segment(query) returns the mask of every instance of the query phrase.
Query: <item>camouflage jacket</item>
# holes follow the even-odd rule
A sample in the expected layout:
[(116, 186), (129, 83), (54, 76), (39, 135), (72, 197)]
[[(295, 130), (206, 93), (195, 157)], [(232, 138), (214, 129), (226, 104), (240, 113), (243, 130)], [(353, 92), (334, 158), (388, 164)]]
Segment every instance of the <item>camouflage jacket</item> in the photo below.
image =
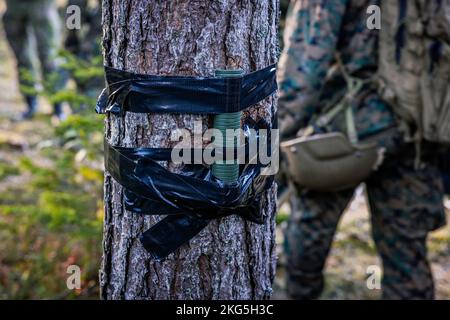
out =
[[(281, 129), (293, 133), (302, 127), (306, 126), (313, 116), (319, 114), (327, 103), (336, 92), (345, 90), (346, 84), (341, 75), (340, 69), (336, 67), (336, 53), (340, 56), (344, 66), (351, 75), (364, 79), (369, 78), (376, 73), (378, 57), (377, 49), (378, 35), (378, 30), (370, 30), (367, 26), (368, 15), (367, 10), (369, 6), (378, 4), (378, 0), (291, 0), (284, 35), (284, 48), (279, 64), (278, 80), (280, 85), (280, 105)], [(380, 100), (373, 86), (366, 86), (359, 98), (354, 101), (353, 105), (358, 133), (360, 137), (368, 136), (395, 125), (395, 118), (389, 106)], [(346, 127), (342, 120), (336, 126), (338, 130)]]

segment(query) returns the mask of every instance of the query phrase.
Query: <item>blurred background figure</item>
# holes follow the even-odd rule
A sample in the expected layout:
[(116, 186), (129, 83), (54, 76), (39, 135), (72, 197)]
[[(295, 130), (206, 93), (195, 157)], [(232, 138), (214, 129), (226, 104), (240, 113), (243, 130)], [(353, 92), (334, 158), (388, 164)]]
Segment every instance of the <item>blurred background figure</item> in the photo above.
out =
[[(102, 27), (101, 22), (102, 18), (101, 9), (101, 0), (68, 0), (67, 7), (74, 5), (78, 6), (81, 10), (81, 29), (68, 30), (64, 43), (64, 49), (79, 60), (95, 65), (97, 59), (101, 59), (101, 43)], [(88, 77), (80, 77), (76, 70), (72, 70), (71, 77), (75, 81), (78, 91), (83, 95), (89, 98), (96, 98), (101, 90), (104, 86), (104, 78), (102, 74), (96, 74), (88, 73)], [(87, 106), (83, 103), (80, 108), (84, 110)], [(102, 61), (97, 64), (102, 65)]]
[[(26, 1), (6, 0), (7, 9), (3, 17), (4, 27), (7, 39), (13, 51), (17, 61), (17, 67), (20, 85), (20, 90), (26, 102), (27, 110), (22, 114), (21, 119), (31, 119), (34, 115), (37, 109), (37, 94), (39, 91), (38, 80), (41, 79), (44, 89), (53, 92), (60, 90), (64, 85), (64, 80), (60, 73), (57, 56), (60, 45), (61, 37), (60, 18), (57, 10), (56, 1), (52, 0), (30, 0)], [(65, 118), (61, 103), (53, 103), (53, 112), (56, 117), (61, 120)], [(39, 62), (41, 73), (38, 72), (39, 68), (33, 63), (37, 60)]]
[(92, 1), (86, 0), (69, 0), (67, 4), (68, 7), (75, 5), (79, 7), (82, 13), (81, 18), (81, 30), (73, 29), (68, 31), (64, 44), (66, 49), (79, 57), (86, 59), (92, 58), (101, 53), (100, 41), (102, 33), (101, 18), (102, 20), (101, 7), (101, 0), (96, 0)]
[[(279, 64), (279, 79), (280, 91), (279, 108), (281, 136), (286, 140), (300, 136), (307, 137), (304, 128), (310, 128), (317, 137), (322, 133), (349, 133), (347, 138), (355, 140), (354, 146), (370, 142), (375, 143), (384, 153), (384, 160), (365, 181), (371, 220), (372, 236), (383, 266), (382, 299), (434, 299), (434, 282), (427, 256), (427, 239), (430, 232), (445, 225), (441, 173), (436, 164), (438, 146), (422, 141), (421, 166), (416, 165), (416, 144), (405, 139), (401, 126), (403, 122), (394, 110), (394, 105), (388, 104), (379, 96), (377, 84), (373, 79), (378, 69), (378, 32), (367, 27), (367, 8), (371, 5), (379, 5), (383, 2), (375, 0), (292, 0), (287, 19), (284, 37), (285, 45)], [(285, 234), (285, 249), (287, 264), (287, 290), (291, 297), (297, 299), (314, 299), (320, 297), (325, 285), (323, 271), (339, 222), (354, 194), (354, 187), (343, 186), (337, 191), (308, 189), (298, 183), (293, 173), (291, 179), (295, 187), (295, 196), (291, 200), (291, 212)], [(331, 110), (337, 110), (335, 101), (342, 101), (340, 97), (351, 97), (347, 113), (324, 125), (319, 121), (329, 116)], [(358, 83), (362, 84), (356, 92), (349, 89), (357, 87)], [(291, 166), (301, 166), (301, 163), (291, 163)], [(392, 0), (392, 6), (398, 2)], [(404, 5), (410, 2), (400, 1)]]

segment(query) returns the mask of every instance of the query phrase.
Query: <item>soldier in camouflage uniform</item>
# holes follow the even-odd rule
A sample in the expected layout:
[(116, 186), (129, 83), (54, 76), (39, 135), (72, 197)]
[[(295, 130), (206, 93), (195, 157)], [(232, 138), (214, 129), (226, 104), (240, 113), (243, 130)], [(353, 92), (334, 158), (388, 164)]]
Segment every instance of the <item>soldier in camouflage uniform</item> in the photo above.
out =
[[(445, 216), (442, 201), (442, 182), (433, 154), (424, 150), (421, 169), (414, 167), (415, 149), (413, 144), (405, 142), (397, 124), (397, 120), (391, 108), (380, 100), (373, 85), (366, 85), (359, 99), (352, 104), (360, 140), (371, 139), (386, 149), (384, 164), (365, 182), (371, 214), (373, 238), (382, 261), (384, 271), (382, 282), (384, 299), (432, 299), (434, 295), (433, 279), (427, 259), (426, 239), (429, 232), (445, 225)], [(298, 129), (306, 126), (314, 114), (318, 114), (334, 92), (345, 89), (345, 83), (340, 76), (339, 68), (334, 68), (336, 52), (341, 56), (342, 63), (351, 75), (364, 79), (369, 78), (375, 74), (377, 66), (377, 31), (369, 29), (366, 24), (368, 16), (366, 12), (369, 5), (378, 3), (374, 0), (292, 0), (286, 24), (285, 37), (285, 46), (279, 65), (281, 131), (284, 138), (295, 136)], [(287, 256), (287, 287), (291, 297), (299, 299), (313, 299), (319, 296), (324, 286), (323, 269), (340, 217), (352, 198), (354, 190), (331, 193), (314, 192), (297, 188), (297, 195), (292, 204), (292, 213), (286, 232), (285, 248)], [(336, 122), (335, 130), (343, 130), (343, 126)], [(424, 149), (433, 148), (429, 145), (424, 145)]]
[[(44, 82), (52, 85), (51, 91), (59, 90), (63, 85), (62, 79), (55, 79), (55, 74), (58, 78), (58, 67), (56, 58), (60, 43), (60, 23), (55, 0), (32, 0), (26, 1), (6, 0), (7, 9), (3, 18), (5, 33), (17, 60), (17, 68), (19, 72), (19, 79), (21, 87), (21, 91), (27, 103), (27, 111), (23, 114), (23, 118), (28, 119), (34, 115), (37, 107), (36, 89), (37, 77), (37, 73), (33, 65), (33, 56), (31, 41), (31, 35), (33, 35), (36, 41), (37, 57), (41, 66)], [(60, 102), (54, 105), (54, 114), (59, 117), (63, 117), (62, 109)]]

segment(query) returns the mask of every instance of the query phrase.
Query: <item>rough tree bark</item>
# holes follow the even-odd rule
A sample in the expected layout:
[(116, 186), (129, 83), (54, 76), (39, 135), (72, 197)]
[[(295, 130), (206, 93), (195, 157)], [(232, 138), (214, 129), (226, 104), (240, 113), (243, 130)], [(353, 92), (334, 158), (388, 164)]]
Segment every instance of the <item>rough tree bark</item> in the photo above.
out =
[[(267, 193), (262, 205), (266, 223), (260, 226), (247, 222), (236, 216), (214, 221), (188, 244), (162, 262), (152, 261), (140, 243), (138, 237), (161, 217), (142, 217), (124, 210), (121, 186), (105, 173), (105, 212), (102, 268), (100, 272), (101, 298), (106, 299), (262, 299), (270, 297), (276, 262), (275, 245), (275, 187)], [(278, 0), (103, 0), (103, 40), (105, 65), (137, 73), (168, 75), (191, 75), (212, 76), (216, 68), (242, 68), (247, 72), (257, 70), (275, 62), (278, 55), (277, 34), (279, 7)], [(105, 137), (111, 144), (129, 147), (170, 147), (169, 136), (175, 128), (193, 129), (193, 120), (203, 120), (206, 128), (210, 119), (205, 116), (179, 115), (151, 115), (127, 113), (124, 117), (109, 115), (106, 119)], [(254, 118), (263, 117), (269, 121), (276, 108), (275, 98), (268, 98), (245, 114)]]

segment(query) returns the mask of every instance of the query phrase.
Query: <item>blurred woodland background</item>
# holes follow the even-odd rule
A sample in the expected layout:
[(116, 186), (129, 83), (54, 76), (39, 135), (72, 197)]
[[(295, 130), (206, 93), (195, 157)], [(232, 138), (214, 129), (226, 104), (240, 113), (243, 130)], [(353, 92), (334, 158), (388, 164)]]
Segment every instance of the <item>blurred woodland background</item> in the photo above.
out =
[[(64, 91), (51, 94), (44, 93), (39, 102), (45, 106), (33, 121), (18, 122), (11, 120), (24, 109), (16, 78), (15, 62), (5, 37), (3, 28), (0, 24), (0, 289), (0, 299), (98, 299), (98, 272), (102, 245), (103, 197), (103, 118), (94, 114), (95, 99), (80, 92), (72, 80)], [(380, 264), (370, 236), (368, 213), (364, 198), (364, 189), (360, 188), (340, 225), (332, 251), (327, 263), (327, 284), (322, 299), (376, 299), (379, 295), (378, 290), (368, 290), (366, 284), (367, 266)], [(430, 256), (437, 286), (437, 299), (450, 299), (450, 226), (432, 234), (429, 240)], [(103, 74), (101, 55), (88, 61), (80, 59), (66, 52), (61, 52), (65, 70), (80, 81)], [(52, 124), (50, 102), (65, 101), (71, 105), (73, 113), (67, 120), (56, 125)], [(81, 290), (68, 290), (66, 284), (68, 265), (79, 265), (82, 273)], [(284, 259), (280, 245), (278, 275), (274, 285), (276, 299), (287, 298), (283, 289), (283, 267)], [(282, 230), (289, 212), (289, 206), (284, 206), (279, 210), (277, 240), (281, 244), (283, 240)], [(61, 1), (61, 19), (64, 19), (65, 1)], [(286, 11), (288, 0), (282, 0), (283, 16)], [(0, 1), (0, 16), (4, 10), (4, 3)]]

